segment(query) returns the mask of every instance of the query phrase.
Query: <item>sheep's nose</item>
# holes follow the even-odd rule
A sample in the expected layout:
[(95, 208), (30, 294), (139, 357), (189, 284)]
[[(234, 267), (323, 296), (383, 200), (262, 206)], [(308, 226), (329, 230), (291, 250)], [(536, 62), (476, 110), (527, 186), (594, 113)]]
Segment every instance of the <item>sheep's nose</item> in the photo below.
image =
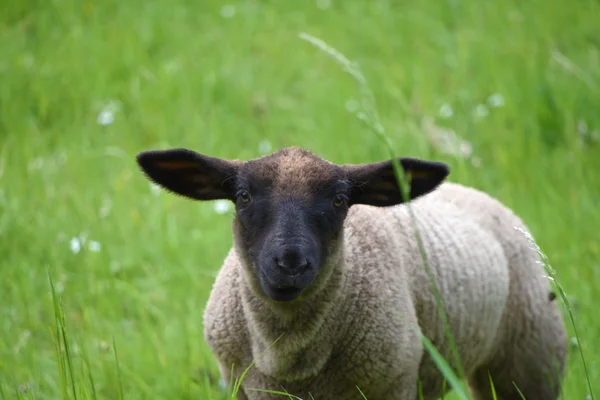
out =
[(289, 275), (296, 275), (300, 274), (306, 270), (309, 264), (308, 259), (302, 255), (300, 251), (296, 249), (287, 249), (279, 255), (275, 257), (275, 262), (280, 269), (284, 272)]

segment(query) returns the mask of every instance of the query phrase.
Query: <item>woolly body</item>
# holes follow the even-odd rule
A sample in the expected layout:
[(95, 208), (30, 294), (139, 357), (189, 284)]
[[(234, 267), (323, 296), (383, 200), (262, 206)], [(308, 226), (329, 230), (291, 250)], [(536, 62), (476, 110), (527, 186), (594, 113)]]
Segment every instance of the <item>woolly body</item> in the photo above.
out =
[[(244, 398), (260, 400), (281, 398), (249, 389), (285, 390), (304, 399), (360, 399), (359, 387), (368, 399), (412, 400), (417, 398), (417, 380), (421, 381), (425, 399), (437, 398), (441, 393), (443, 377), (423, 348), (418, 329), (433, 342), (448, 361), (452, 359), (426, 270), (421, 257), (410, 214), (405, 204), (385, 208), (356, 205), (351, 207), (345, 220), (343, 238), (333, 252), (331, 274), (314, 298), (283, 304), (267, 301), (250, 288), (236, 247), (229, 253), (219, 274), (205, 312), (206, 339), (219, 362), (223, 376), (228, 380), (232, 366), (236, 377), (256, 359), (244, 380)], [(430, 267), (440, 292), (464, 370), (475, 393), (482, 399), (491, 398), (488, 382), (488, 370), (492, 376), (500, 398), (515, 398), (513, 380), (522, 392), (539, 399), (555, 399), (559, 383), (547, 384), (548, 380), (557, 379), (552, 373), (558, 369), (562, 377), (566, 352), (566, 336), (557, 304), (548, 300), (550, 288), (542, 266), (537, 263), (538, 258), (524, 234), (514, 228), (526, 229), (521, 220), (505, 207), (484, 193), (456, 184), (446, 183), (411, 203)], [(266, 350), (281, 335), (280, 340)]]
[(358, 387), (369, 400), (416, 400), (419, 381), (426, 400), (441, 396), (443, 378), (422, 345), (421, 333), (431, 340), (447, 361), (453, 359), (409, 210), (413, 210), (430, 270), (439, 289), (464, 372), (477, 399), (492, 399), (489, 381), (491, 375), (498, 400), (520, 400), (515, 383), (527, 399), (556, 400), (566, 361), (566, 333), (556, 302), (552, 301), (546, 274), (529, 242), (522, 222), (507, 208), (484, 193), (457, 184), (443, 183), (450, 171), (443, 163), (407, 158), (397, 160), (410, 179), (408, 197), (400, 190), (391, 160), (363, 165), (336, 165), (299, 148), (285, 148), (267, 156), (245, 162), (218, 159), (183, 149), (139, 153), (137, 161), (150, 179), (173, 192), (195, 200), (229, 199), (237, 206), (233, 225), (234, 245), (217, 278), (204, 315), (205, 338), (218, 361), (224, 380), (237, 379), (255, 361), (243, 380), (238, 399), (275, 400), (281, 397), (251, 389), (283, 390), (307, 400), (362, 399)]

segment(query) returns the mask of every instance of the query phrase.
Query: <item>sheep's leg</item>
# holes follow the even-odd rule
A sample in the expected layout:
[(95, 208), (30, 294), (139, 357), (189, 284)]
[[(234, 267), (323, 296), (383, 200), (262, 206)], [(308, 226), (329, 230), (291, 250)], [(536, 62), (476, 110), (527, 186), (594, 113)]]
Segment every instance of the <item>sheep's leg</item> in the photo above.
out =
[[(417, 390), (416, 386), (412, 385), (406, 386), (400, 384), (392, 388), (380, 399), (385, 400), (418, 400), (417, 394)], [(369, 396), (369, 400), (377, 400), (377, 398), (373, 399)]]
[(527, 399), (556, 400), (559, 396), (568, 352), (567, 333), (557, 301), (550, 291), (551, 287), (539, 262), (539, 257), (530, 247), (529, 243), (523, 242), (516, 247), (507, 249), (511, 276), (510, 294), (500, 329), (502, 339), (498, 344), (496, 354), (471, 377), (470, 383), (479, 400), (492, 399), (489, 380), (491, 375), (498, 400), (522, 400), (519, 390)]
[[(219, 382), (219, 385), (223, 391), (225, 393), (229, 394), (231, 389), (229, 386), (232, 376), (232, 372), (231, 367), (228, 368), (224, 362), (218, 361), (219, 370), (221, 375)], [(248, 398), (243, 389), (241, 387), (236, 396), (237, 400), (247, 400)]]
[(493, 400), (492, 393), (489, 380), (491, 375), (498, 400), (522, 400), (519, 390), (527, 399), (556, 400), (560, 395), (560, 385), (563, 378), (567, 354), (567, 344), (566, 335), (556, 304), (548, 305), (544, 314), (532, 316), (525, 326), (530, 329), (525, 332), (518, 332), (511, 344), (505, 346), (504, 351), (488, 365), (481, 368), (472, 376), (469, 382), (478, 400)]
[[(525, 399), (556, 400), (559, 395), (558, 385), (552, 382), (552, 377), (545, 374), (539, 374), (539, 371), (534, 371), (532, 375), (528, 378), (523, 375), (512, 377), (510, 370), (506, 371), (492, 371), (486, 368), (480, 368), (469, 380), (472, 394), (475, 399), (480, 400), (522, 400), (524, 395)], [(490, 383), (490, 374), (494, 385), (496, 397), (493, 396), (493, 392)]]
[[(410, 374), (401, 376), (399, 379), (394, 379), (394, 383), (383, 393), (381, 399), (390, 400), (417, 400), (418, 391), (417, 380), (417, 374), (410, 373)], [(369, 396), (369, 400), (375, 400), (380, 399), (377, 397), (373, 399)]]
[(396, 393), (389, 397), (386, 397), (386, 399), (403, 400), (417, 400), (417, 385), (409, 383), (404, 385), (403, 387), (398, 387), (397, 393)]

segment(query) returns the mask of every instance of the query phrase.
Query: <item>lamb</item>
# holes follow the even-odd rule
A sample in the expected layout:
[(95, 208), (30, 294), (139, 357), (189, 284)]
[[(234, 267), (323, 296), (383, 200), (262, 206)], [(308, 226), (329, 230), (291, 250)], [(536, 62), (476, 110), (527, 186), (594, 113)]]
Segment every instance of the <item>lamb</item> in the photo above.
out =
[(449, 362), (452, 358), (407, 204), (410, 200), (427, 260), (440, 294), (470, 390), (476, 399), (492, 399), (489, 381), (491, 375), (498, 399), (521, 399), (515, 386), (529, 399), (548, 400), (558, 398), (567, 356), (567, 341), (564, 323), (543, 269), (522, 230), (528, 232), (522, 221), (499, 201), (475, 189), (446, 181), (450, 169), (443, 163), (404, 157), (397, 160), (410, 180), (409, 199), (400, 191), (391, 160), (361, 165), (335, 165), (302, 148), (290, 147), (246, 162), (216, 158), (183, 149), (141, 152), (136, 158), (146, 177), (170, 191), (194, 200), (226, 199), (234, 202), (236, 211), (233, 223), (233, 245), (217, 277), (204, 314), (205, 339), (216, 358), (224, 381), (239, 379), (243, 371), (255, 361), (244, 378), (238, 399), (271, 400), (282, 398), (259, 390), (285, 391), (306, 400), (363, 399), (359, 390), (370, 400), (416, 400), (420, 389), (425, 400), (443, 395), (443, 377), (422, 344), (421, 333), (427, 337)]

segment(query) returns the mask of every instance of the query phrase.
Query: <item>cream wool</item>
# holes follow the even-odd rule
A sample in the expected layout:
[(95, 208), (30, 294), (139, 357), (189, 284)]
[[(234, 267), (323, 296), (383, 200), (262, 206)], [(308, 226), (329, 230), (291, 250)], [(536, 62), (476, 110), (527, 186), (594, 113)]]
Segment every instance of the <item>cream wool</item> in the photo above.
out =
[[(423, 347), (418, 330), (428, 337), (448, 361), (452, 358), (418, 246), (411, 216), (401, 201), (390, 165), (381, 163), (358, 166), (335, 166), (301, 149), (291, 148), (245, 164), (174, 151), (150, 154), (139, 161), (150, 178), (169, 189), (195, 199), (230, 198), (236, 201), (237, 215), (234, 221), (234, 247), (228, 254), (216, 280), (204, 315), (205, 339), (217, 358), (224, 381), (239, 378), (244, 368), (256, 361), (244, 379), (239, 399), (272, 400), (282, 398), (251, 389), (283, 390), (307, 400), (362, 399), (357, 387), (371, 400), (416, 400), (419, 379), (426, 399), (436, 399), (441, 393), (443, 378)], [(433, 276), (440, 291), (464, 370), (477, 399), (492, 399), (488, 374), (492, 376), (499, 399), (520, 399), (513, 380), (528, 399), (557, 399), (567, 354), (565, 329), (557, 304), (549, 299), (550, 287), (538, 258), (524, 235), (514, 228), (526, 229), (520, 219), (498, 201), (477, 190), (450, 183), (440, 183), (446, 174), (439, 165), (402, 159), (402, 167), (413, 176), (411, 204)], [(330, 233), (318, 241), (316, 225)], [(342, 187), (328, 193), (332, 186), (319, 184), (325, 181)], [(332, 196), (334, 207), (321, 201), (327, 196)], [(307, 284), (296, 283), (307, 274)], [(336, 214), (346, 210), (343, 221)], [(293, 245), (303, 249), (289, 253)], [(258, 217), (262, 207), (269, 210)], [(329, 223), (321, 226), (321, 217)], [(323, 249), (313, 243), (325, 243)]]
[[(413, 224), (405, 205), (386, 208), (356, 206), (351, 209), (345, 223), (344, 243), (338, 250), (341, 254), (330, 279), (330, 286), (312, 302), (282, 311), (253, 295), (244, 282), (235, 249), (229, 254), (217, 279), (205, 313), (206, 339), (219, 359), (223, 374), (228, 380), (230, 365), (235, 365), (237, 375), (283, 333), (281, 339), (258, 361), (245, 379), (245, 387), (287, 391), (305, 399), (311, 394), (316, 399), (361, 399), (355, 384), (371, 399), (416, 399), (417, 379), (421, 379), (425, 399), (438, 398), (442, 385), (442, 377), (423, 347), (419, 336), (410, 326), (418, 327), (450, 361), (451, 356), (414, 233)], [(566, 349), (566, 337), (557, 305), (547, 299), (550, 289), (542, 266), (536, 263), (537, 256), (522, 233), (514, 227), (525, 227), (513, 213), (485, 194), (456, 184), (445, 183), (428, 195), (414, 201), (412, 206), (425, 247), (429, 264), (443, 299), (464, 370), (474, 390), (483, 399), (491, 399), (487, 370), (492, 371), (497, 392), (504, 386), (510, 394), (513, 379), (524, 392), (533, 393), (536, 399), (553, 399), (559, 383), (548, 386), (545, 368), (562, 370)], [(247, 399), (278, 399), (275, 395), (247, 391)]]

